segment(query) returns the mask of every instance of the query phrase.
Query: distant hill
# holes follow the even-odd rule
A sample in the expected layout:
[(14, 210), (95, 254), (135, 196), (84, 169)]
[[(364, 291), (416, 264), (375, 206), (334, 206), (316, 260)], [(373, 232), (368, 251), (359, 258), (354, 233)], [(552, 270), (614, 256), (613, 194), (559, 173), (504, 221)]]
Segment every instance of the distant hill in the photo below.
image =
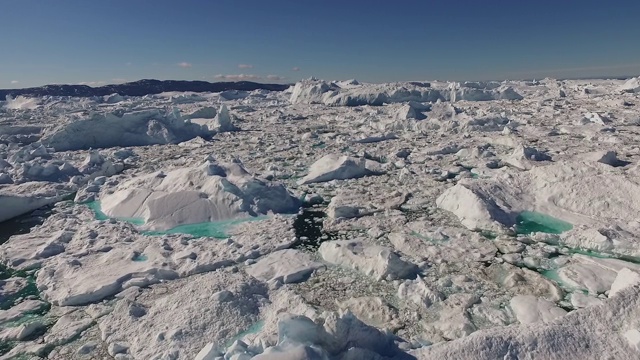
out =
[(25, 96), (66, 96), (83, 97), (102, 96), (117, 93), (124, 96), (141, 96), (175, 91), (180, 92), (218, 92), (230, 90), (237, 90), (250, 91), (260, 89), (275, 91), (282, 91), (288, 88), (290, 85), (276, 84), (265, 84), (245, 81), (235, 82), (218, 82), (214, 83), (203, 81), (196, 81), (160, 80), (145, 79), (139, 81), (95, 87), (91, 87), (86, 85), (46, 85), (41, 87), (37, 87), (20, 89), (0, 89), (0, 99), (4, 99), (8, 95), (15, 97), (20, 95)]

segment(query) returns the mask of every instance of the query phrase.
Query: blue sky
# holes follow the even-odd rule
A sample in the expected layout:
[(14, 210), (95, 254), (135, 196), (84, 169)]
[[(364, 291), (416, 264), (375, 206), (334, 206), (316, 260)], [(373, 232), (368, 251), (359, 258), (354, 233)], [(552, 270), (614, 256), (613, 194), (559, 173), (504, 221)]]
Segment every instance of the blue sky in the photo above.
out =
[(185, 0), (177, 1), (155, 0), (0, 0), (0, 88), (24, 87), (55, 83), (85, 83), (94, 85), (150, 78), (218, 81), (242, 79), (266, 82), (291, 82), (311, 76), (330, 80), (355, 78), (362, 81), (379, 82), (402, 80), (475, 80), (556, 77), (617, 76), (640, 74), (640, 1), (636, 0), (410, 0), (322, 0)]

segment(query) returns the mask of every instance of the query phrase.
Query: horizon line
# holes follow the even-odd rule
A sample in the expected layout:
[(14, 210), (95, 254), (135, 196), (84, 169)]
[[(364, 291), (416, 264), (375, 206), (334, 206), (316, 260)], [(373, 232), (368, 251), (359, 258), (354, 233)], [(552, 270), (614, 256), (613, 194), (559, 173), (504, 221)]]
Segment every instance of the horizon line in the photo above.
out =
[[(284, 82), (280, 83), (274, 82), (267, 82), (243, 80), (237, 81), (216, 81), (176, 79), (164, 79), (164, 80), (149, 78), (144, 78), (136, 80), (123, 82), (106, 83), (98, 86), (94, 86), (84, 83), (48, 83), (43, 85), (17, 88), (2, 88), (1, 91), (17, 90), (21, 90), (39, 88), (47, 86), (86, 86), (92, 88), (99, 88), (109, 86), (116, 86), (134, 83), (142, 81), (171, 81), (200, 82), (213, 84), (222, 83), (253, 83), (265, 85), (294, 85), (298, 82), (316, 77), (311, 77), (304, 79), (300, 79), (293, 82)], [(366, 84), (382, 84), (398, 82), (447, 82), (451, 83), (458, 82), (492, 82), (515, 81), (530, 81), (548, 79), (552, 79), (560, 81), (569, 80), (626, 80), (640, 76), (640, 73), (635, 75), (611, 76), (607, 75), (593, 76), (566, 77), (558, 78), (550, 76), (539, 77), (521, 78), (488, 79), (486, 80), (442, 80), (438, 79), (424, 80), (398, 80), (386, 82), (362, 82)], [(336, 80), (329, 80), (317, 79), (320, 80), (330, 82), (344, 81), (350, 79)]]

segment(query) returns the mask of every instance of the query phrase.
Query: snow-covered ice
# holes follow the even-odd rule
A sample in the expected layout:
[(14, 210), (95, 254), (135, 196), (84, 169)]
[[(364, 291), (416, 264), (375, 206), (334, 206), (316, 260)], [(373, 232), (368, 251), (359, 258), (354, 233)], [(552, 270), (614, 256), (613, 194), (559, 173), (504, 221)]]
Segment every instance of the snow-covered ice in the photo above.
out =
[(640, 95), (637, 78), (625, 80), (556, 80), (485, 82), (405, 82), (385, 84), (307, 79), (284, 91), (227, 91), (220, 93), (166, 93), (142, 96), (8, 98), (0, 104), (0, 359), (21, 358), (80, 359), (462, 359), (631, 359), (640, 357), (640, 140)]

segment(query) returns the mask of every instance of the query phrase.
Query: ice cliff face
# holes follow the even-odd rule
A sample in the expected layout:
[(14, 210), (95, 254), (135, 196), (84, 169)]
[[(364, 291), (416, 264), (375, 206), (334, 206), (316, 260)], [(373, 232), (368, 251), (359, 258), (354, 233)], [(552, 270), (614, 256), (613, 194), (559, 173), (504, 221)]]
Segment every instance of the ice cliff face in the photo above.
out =
[(291, 91), (291, 104), (302, 103), (308, 104), (317, 103), (332, 106), (353, 106), (370, 105), (379, 106), (385, 104), (414, 101), (419, 102), (434, 102), (438, 100), (444, 100), (453, 102), (462, 100), (475, 101), (504, 100), (519, 100), (523, 97), (509, 86), (501, 86), (493, 89), (489, 84), (476, 83), (472, 84), (459, 84), (455, 83), (442, 86), (432, 87), (430, 83), (419, 83), (415, 82), (384, 84), (373, 84), (361, 85), (360, 83), (348, 84), (332, 83), (313, 79), (297, 82)]

